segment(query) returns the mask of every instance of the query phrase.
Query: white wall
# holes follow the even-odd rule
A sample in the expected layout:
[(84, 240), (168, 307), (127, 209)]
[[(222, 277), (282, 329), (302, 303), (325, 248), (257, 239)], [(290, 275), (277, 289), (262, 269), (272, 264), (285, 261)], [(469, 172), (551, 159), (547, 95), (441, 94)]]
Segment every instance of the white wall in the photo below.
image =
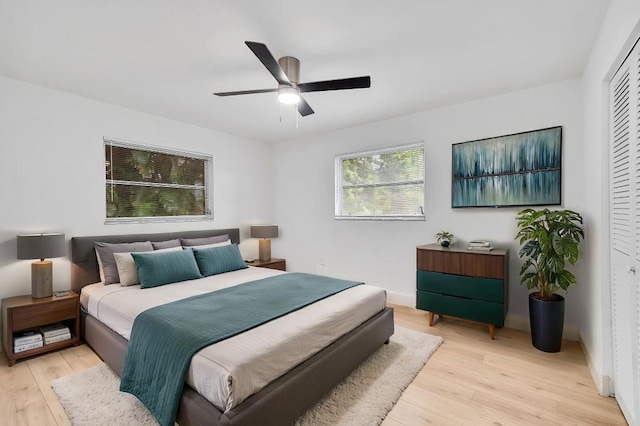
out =
[[(433, 110), (313, 137), (277, 144), (273, 152), (275, 197), (274, 202), (275, 217), (281, 231), (281, 237), (274, 241), (274, 255), (286, 257), (291, 271), (317, 272), (349, 279), (358, 279), (388, 290), (390, 301), (408, 305), (415, 304), (415, 246), (433, 242), (435, 233), (441, 230), (452, 231), (463, 247), (466, 241), (474, 239), (489, 239), (497, 246), (510, 249), (510, 293), (507, 326), (528, 328), (528, 290), (519, 284), (518, 274), (520, 263), (517, 252), (515, 217), (518, 208), (493, 208), (451, 209), (451, 145), (455, 143), (560, 125), (563, 127), (563, 207), (581, 211), (586, 208), (585, 191), (583, 184), (582, 105), (580, 80), (575, 79), (440, 109)], [(409, 143), (423, 140), (426, 145), (426, 222), (334, 221), (334, 158), (336, 154)], [(576, 338), (580, 319), (580, 292), (586, 278), (578, 269), (579, 285), (571, 288), (566, 307), (566, 336)]]
[(610, 5), (584, 72), (582, 82), (583, 87), (584, 131), (583, 144), (586, 152), (584, 168), (591, 172), (585, 174), (585, 186), (589, 188), (590, 203), (586, 204), (585, 214), (590, 220), (590, 241), (586, 255), (585, 275), (590, 278), (583, 290), (581, 304), (582, 317), (580, 333), (590, 368), (600, 393), (606, 395), (610, 393), (608, 377), (612, 377), (611, 307), (609, 265), (609, 224), (608, 109), (608, 82), (631, 48), (633, 43), (640, 37), (640, 2), (636, 0), (613, 0)]
[[(249, 238), (249, 224), (272, 222), (272, 200), (267, 181), (256, 177), (270, 174), (269, 145), (170, 120), (0, 77), (0, 224), (0, 298), (30, 293), (30, 260), (16, 260), (16, 235), (21, 233), (57, 231), (66, 233), (67, 239), (73, 236), (145, 232), (164, 232), (176, 230), (240, 227), (242, 239)], [(212, 154), (214, 159), (213, 197), (214, 221), (125, 225), (105, 225), (103, 135), (147, 144)], [(66, 258), (53, 259), (54, 290), (70, 288), (70, 252)], [(257, 257), (256, 240), (249, 240), (242, 250), (248, 251), (247, 257)]]

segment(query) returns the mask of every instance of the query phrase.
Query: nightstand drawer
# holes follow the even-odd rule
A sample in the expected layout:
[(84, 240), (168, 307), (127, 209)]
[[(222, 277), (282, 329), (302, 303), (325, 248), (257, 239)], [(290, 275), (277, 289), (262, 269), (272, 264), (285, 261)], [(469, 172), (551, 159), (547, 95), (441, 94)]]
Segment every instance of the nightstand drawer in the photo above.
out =
[(284, 259), (272, 258), (272, 259), (264, 261), (259, 260), (249, 261), (247, 263), (252, 266), (263, 268), (273, 269), (277, 270), (286, 271), (286, 260)]
[(436, 314), (447, 315), (500, 326), (504, 326), (504, 305), (500, 303), (485, 301), (445, 295), (423, 291), (417, 291), (416, 308), (429, 311)]
[(263, 265), (260, 265), (260, 267), (272, 269), (285, 271), (286, 269), (286, 264), (284, 260), (282, 261), (278, 261)]
[(73, 298), (66, 300), (60, 300), (56, 302), (24, 307), (13, 310), (12, 314), (13, 330), (18, 331), (41, 326), (70, 319), (75, 319), (77, 316), (77, 298)]
[(504, 281), (496, 279), (447, 274), (419, 270), (417, 273), (417, 290), (444, 294), (500, 303), (504, 302)]

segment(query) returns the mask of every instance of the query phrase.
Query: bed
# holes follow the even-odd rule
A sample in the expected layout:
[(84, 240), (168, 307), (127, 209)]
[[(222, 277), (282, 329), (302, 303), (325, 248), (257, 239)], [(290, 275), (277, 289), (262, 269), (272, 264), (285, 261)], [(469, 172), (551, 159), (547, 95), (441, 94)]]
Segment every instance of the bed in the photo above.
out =
[[(181, 425), (210, 424), (218, 425), (235, 424), (283, 425), (292, 423), (351, 371), (388, 340), (393, 333), (393, 311), (389, 308), (382, 309), (320, 351), (231, 408), (226, 410), (218, 408), (189, 385), (185, 385), (179, 405), (176, 421)], [(228, 234), (233, 243), (239, 243), (239, 229), (228, 229), (201, 231), (81, 237), (72, 237), (72, 289), (80, 294), (83, 287), (100, 281), (94, 247), (96, 241), (114, 243), (144, 241), (162, 241), (177, 238), (199, 238)], [(122, 374), (128, 340), (91, 315), (82, 308), (81, 336), (118, 375)]]

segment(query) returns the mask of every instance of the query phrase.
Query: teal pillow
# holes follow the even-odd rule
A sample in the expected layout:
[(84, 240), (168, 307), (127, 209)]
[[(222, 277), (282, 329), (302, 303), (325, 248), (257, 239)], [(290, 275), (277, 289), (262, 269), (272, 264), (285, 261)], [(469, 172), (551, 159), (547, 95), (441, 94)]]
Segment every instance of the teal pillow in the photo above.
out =
[(194, 279), (202, 277), (195, 259), (194, 254), (191, 250), (183, 250), (181, 251), (173, 251), (154, 253), (131, 253), (135, 263), (140, 279), (141, 288), (148, 288), (160, 286), (166, 284)]
[(237, 243), (223, 246), (199, 249), (201, 248), (194, 247), (189, 251), (193, 251), (199, 269), (202, 276), (209, 276), (242, 269), (248, 268), (241, 255)]

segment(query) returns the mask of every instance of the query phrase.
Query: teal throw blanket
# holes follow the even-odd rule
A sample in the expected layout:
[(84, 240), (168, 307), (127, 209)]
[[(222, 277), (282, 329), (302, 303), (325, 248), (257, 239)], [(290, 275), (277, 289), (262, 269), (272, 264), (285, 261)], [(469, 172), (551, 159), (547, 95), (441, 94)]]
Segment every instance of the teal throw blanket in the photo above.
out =
[(247, 283), (170, 303), (146, 310), (135, 318), (130, 338), (119, 390), (136, 395), (154, 415), (162, 426), (170, 426), (174, 423), (186, 375), (192, 356), (206, 346), (241, 333), (361, 283), (301, 273), (290, 273)]

